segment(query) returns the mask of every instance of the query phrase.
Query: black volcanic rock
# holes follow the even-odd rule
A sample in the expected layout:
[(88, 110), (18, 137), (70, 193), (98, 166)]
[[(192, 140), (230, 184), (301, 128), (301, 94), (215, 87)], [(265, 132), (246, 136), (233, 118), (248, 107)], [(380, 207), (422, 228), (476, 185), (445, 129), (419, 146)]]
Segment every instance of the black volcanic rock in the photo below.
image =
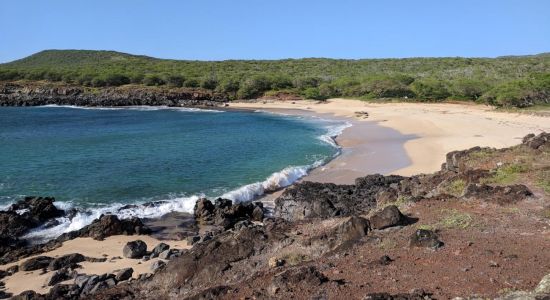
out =
[(124, 246), (123, 251), (123, 256), (127, 258), (130, 258), (135, 259), (143, 257), (146, 253), (147, 251), (147, 247), (146, 243), (140, 240), (139, 240), (129, 242)]
[(395, 205), (390, 205), (379, 211), (373, 214), (369, 220), (372, 229), (382, 229), (394, 226), (403, 225), (407, 224), (407, 219), (399, 210)]
[(91, 237), (97, 240), (101, 240), (108, 236), (117, 235), (123, 235), (146, 234), (150, 233), (150, 229), (143, 224), (139, 218), (121, 219), (114, 215), (102, 215), (90, 224), (78, 230), (66, 233), (57, 238), (58, 241), (64, 241), (80, 237)]
[(49, 197), (25, 197), (25, 198), (10, 206), (7, 211), (0, 211), (0, 238), (17, 238), (19, 237), (31, 229), (38, 227), (45, 222), (64, 215), (63, 211), (56, 208), (53, 203), (56, 199)]
[(194, 216), (197, 223), (203, 225), (209, 225), (220, 226), (226, 229), (232, 228), (237, 223), (241, 221), (248, 220), (260, 221), (263, 220), (263, 204), (260, 202), (253, 202), (233, 204), (231, 200), (218, 198), (214, 203), (207, 199), (201, 199), (196, 202), (194, 210)]
[(533, 195), (531, 191), (524, 185), (519, 184), (506, 186), (491, 186), (483, 184), (470, 184), (465, 187), (464, 197), (468, 199), (479, 199), (484, 201), (496, 203), (502, 205), (514, 203), (521, 201)]
[(376, 206), (376, 196), (382, 191), (388, 189), (402, 181), (405, 177), (397, 176), (384, 176), (377, 174), (363, 177), (356, 179), (355, 185), (340, 185), (329, 183), (306, 182), (298, 183), (284, 191), (282, 195), (275, 200), (275, 216), (291, 221), (294, 221), (311, 218), (325, 218), (337, 216), (348, 216), (354, 214), (360, 214), (368, 211)]

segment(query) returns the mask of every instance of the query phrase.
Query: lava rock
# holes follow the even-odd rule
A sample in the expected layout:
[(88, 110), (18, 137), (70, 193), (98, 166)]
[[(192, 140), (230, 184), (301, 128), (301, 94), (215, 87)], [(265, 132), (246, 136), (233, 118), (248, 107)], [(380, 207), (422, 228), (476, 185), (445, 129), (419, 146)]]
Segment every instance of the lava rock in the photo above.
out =
[(120, 282), (120, 281), (124, 281), (130, 279), (132, 276), (134, 271), (133, 268), (126, 268), (119, 270), (115, 275), (115, 279)]
[(360, 239), (365, 236), (368, 232), (369, 225), (369, 221), (364, 218), (356, 216), (352, 216), (346, 221), (337, 226), (335, 230), (336, 234), (339, 238), (340, 244), (351, 241), (354, 241)]
[(64, 255), (51, 261), (48, 267), (49, 270), (52, 271), (67, 267), (71, 267), (80, 262), (85, 261), (85, 257), (81, 254), (77, 253), (74, 253), (70, 254)]
[(280, 291), (290, 291), (292, 287), (298, 284), (306, 284), (309, 286), (319, 286), (328, 281), (328, 278), (318, 271), (315, 267), (311, 266), (303, 266), (305, 267), (292, 268), (275, 275), (272, 280), (271, 284), (269, 288), (270, 293), (273, 295)]
[(136, 259), (143, 257), (146, 253), (147, 251), (147, 247), (146, 243), (140, 240), (136, 240), (134, 241), (129, 242), (124, 246), (123, 251), (123, 256), (127, 258)]
[(382, 229), (394, 226), (405, 225), (407, 221), (407, 219), (399, 210), (396, 205), (387, 206), (382, 210), (373, 214), (369, 220), (370, 221), (370, 225), (372, 229)]
[(275, 208), (274, 215), (289, 221), (294, 221), (312, 218), (327, 218), (337, 216), (347, 216), (357, 214), (365, 213), (375, 207), (376, 203), (376, 197), (380, 191), (388, 189), (392, 186), (400, 182), (404, 177), (391, 175), (387, 176), (376, 174), (363, 177), (357, 178), (354, 185), (340, 185), (329, 183), (307, 182), (302, 182), (294, 185), (284, 191), (282, 195), (275, 200)]
[(496, 203), (500, 205), (504, 205), (509, 204), (516, 203), (525, 199), (533, 195), (531, 191), (524, 185), (518, 184), (514, 185), (502, 186), (491, 186), (484, 184), (468, 184), (465, 189), (464, 198), (469, 199), (478, 199), (484, 201)]
[(437, 235), (432, 231), (423, 229), (419, 229), (414, 233), (410, 237), (409, 243), (411, 247), (420, 247), (431, 248), (436, 249), (441, 247), (445, 244), (439, 240)]
[(166, 250), (161, 253), (160, 253), (158, 257), (161, 259), (169, 260), (179, 255), (179, 251), (176, 249), (168, 249), (170, 250)]
[(171, 248), (170, 247), (170, 246), (164, 243), (159, 243), (158, 245), (154, 247), (151, 253), (150, 258), (154, 258), (159, 256), (159, 254)]
[(48, 286), (52, 286), (63, 281), (70, 279), (71, 277), (69, 273), (68, 269), (62, 269), (54, 272), (46, 284)]
[(80, 237), (91, 237), (96, 240), (101, 240), (108, 236), (117, 235), (150, 234), (150, 229), (143, 224), (140, 219), (136, 218), (126, 219), (120, 220), (116, 215), (103, 215), (93, 221), (90, 225), (86, 226), (79, 230), (63, 234), (56, 240), (60, 241), (64, 241)]
[(42, 269), (48, 267), (50, 263), (54, 260), (54, 258), (46, 256), (36, 256), (38, 257), (31, 258), (25, 261), (20, 265), (19, 269), (22, 271), (32, 271)]
[(529, 134), (523, 138), (522, 143), (527, 146), (533, 149), (538, 149), (544, 146), (545, 145), (550, 145), (550, 133), (543, 132), (538, 135), (533, 134)]
[(225, 229), (233, 228), (238, 222), (248, 220), (259, 221), (263, 220), (263, 205), (261, 202), (245, 203), (241, 203), (233, 204), (231, 200), (219, 198), (213, 203), (207, 199), (201, 199), (196, 202), (194, 210), (194, 217), (198, 224), (205, 225), (211, 225), (223, 227)]

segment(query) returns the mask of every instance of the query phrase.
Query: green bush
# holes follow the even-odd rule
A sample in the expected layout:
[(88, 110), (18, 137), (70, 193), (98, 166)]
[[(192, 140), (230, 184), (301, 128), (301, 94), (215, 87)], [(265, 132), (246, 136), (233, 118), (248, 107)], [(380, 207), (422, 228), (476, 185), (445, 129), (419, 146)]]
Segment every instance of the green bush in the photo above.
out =
[(165, 82), (159, 77), (161, 76), (153, 75), (148, 75), (144, 77), (143, 82), (145, 85), (150, 86), (160, 86), (165, 84)]
[(431, 79), (423, 79), (414, 81), (411, 85), (412, 90), (418, 98), (428, 100), (443, 100), (450, 96), (450, 94), (447, 89), (446, 85), (441, 80)]

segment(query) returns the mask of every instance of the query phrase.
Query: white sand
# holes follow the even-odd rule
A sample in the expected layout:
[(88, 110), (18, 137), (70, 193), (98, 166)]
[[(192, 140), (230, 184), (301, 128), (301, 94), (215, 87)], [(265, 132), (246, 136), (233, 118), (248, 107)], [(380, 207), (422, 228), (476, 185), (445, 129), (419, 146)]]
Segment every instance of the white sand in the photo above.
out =
[[(229, 107), (256, 109), (300, 109), (322, 114), (330, 114), (341, 117), (354, 118), (361, 121), (375, 121), (380, 126), (394, 129), (404, 135), (409, 135), (413, 137), (406, 141), (403, 146), (410, 160), (410, 165), (392, 171), (382, 170), (384, 174), (391, 173), (407, 176), (420, 173), (429, 173), (438, 170), (445, 159), (445, 154), (451, 151), (465, 149), (475, 146), (485, 146), (498, 148), (511, 146), (520, 143), (522, 137), (529, 133), (550, 132), (550, 118), (522, 113), (509, 113), (498, 111), (488, 106), (472, 104), (451, 104), (399, 103), (375, 104), (357, 100), (339, 99), (330, 99), (325, 104), (307, 100), (291, 102), (287, 101), (271, 101), (255, 103), (232, 103)], [(354, 113), (358, 111), (365, 111), (369, 113), (368, 119), (357, 119)], [(379, 172), (375, 168), (364, 169), (365, 173)], [(341, 164), (341, 157), (328, 165)], [(368, 132), (363, 137), (368, 139)]]

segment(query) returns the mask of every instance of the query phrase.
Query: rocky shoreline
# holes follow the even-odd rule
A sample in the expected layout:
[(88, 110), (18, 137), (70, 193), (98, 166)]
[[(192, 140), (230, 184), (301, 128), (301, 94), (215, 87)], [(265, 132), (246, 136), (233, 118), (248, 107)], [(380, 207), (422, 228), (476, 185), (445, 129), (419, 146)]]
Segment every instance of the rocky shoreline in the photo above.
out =
[(97, 88), (90, 88), (79, 86), (64, 85), (51, 83), (32, 83), (0, 82), (0, 106), (30, 106), (53, 105), (95, 106), (130, 106), (143, 105), (154, 106), (214, 107), (223, 105), (228, 99), (222, 94), (198, 88), (193, 89), (187, 88), (163, 88), (139, 86), (132, 86)]
[[(309, 182), (298, 183), (288, 188), (276, 199), (273, 217), (267, 216), (261, 203), (234, 203), (224, 199), (197, 201), (193, 217), (199, 233), (180, 237), (193, 246), (188, 249), (172, 249), (160, 244), (151, 249), (138, 239), (127, 243), (121, 253), (130, 259), (147, 260), (162, 255), (148, 274), (132, 279), (129, 268), (106, 274), (79, 274), (79, 263), (95, 259), (77, 253), (59, 257), (38, 256), (25, 261), (20, 258), (46, 252), (73, 238), (90, 237), (99, 240), (111, 235), (149, 234), (150, 230), (138, 219), (121, 220), (111, 215), (103, 216), (81, 230), (65, 234), (43, 245), (27, 245), (20, 238), (26, 232), (68, 213), (56, 209), (51, 198), (29, 197), (0, 212), (1, 264), (17, 261), (22, 262), (4, 271), (0, 264), (0, 280), (7, 280), (17, 272), (25, 272), (30, 264), (49, 274), (52, 287), (48, 293), (41, 295), (31, 291), (24, 292), (13, 299), (151, 299), (155, 298), (200, 299), (286, 299), (332, 299), (340, 297), (370, 299), (441, 299), (459, 296), (467, 298), (544, 299), (550, 294), (550, 264), (549, 241), (550, 201), (545, 184), (550, 161), (550, 134), (527, 135), (519, 146), (502, 149), (476, 147), (448, 154), (439, 172), (408, 177), (373, 175), (357, 178), (354, 184), (343, 185)], [(0, 289), (0, 297), (14, 296)]]

